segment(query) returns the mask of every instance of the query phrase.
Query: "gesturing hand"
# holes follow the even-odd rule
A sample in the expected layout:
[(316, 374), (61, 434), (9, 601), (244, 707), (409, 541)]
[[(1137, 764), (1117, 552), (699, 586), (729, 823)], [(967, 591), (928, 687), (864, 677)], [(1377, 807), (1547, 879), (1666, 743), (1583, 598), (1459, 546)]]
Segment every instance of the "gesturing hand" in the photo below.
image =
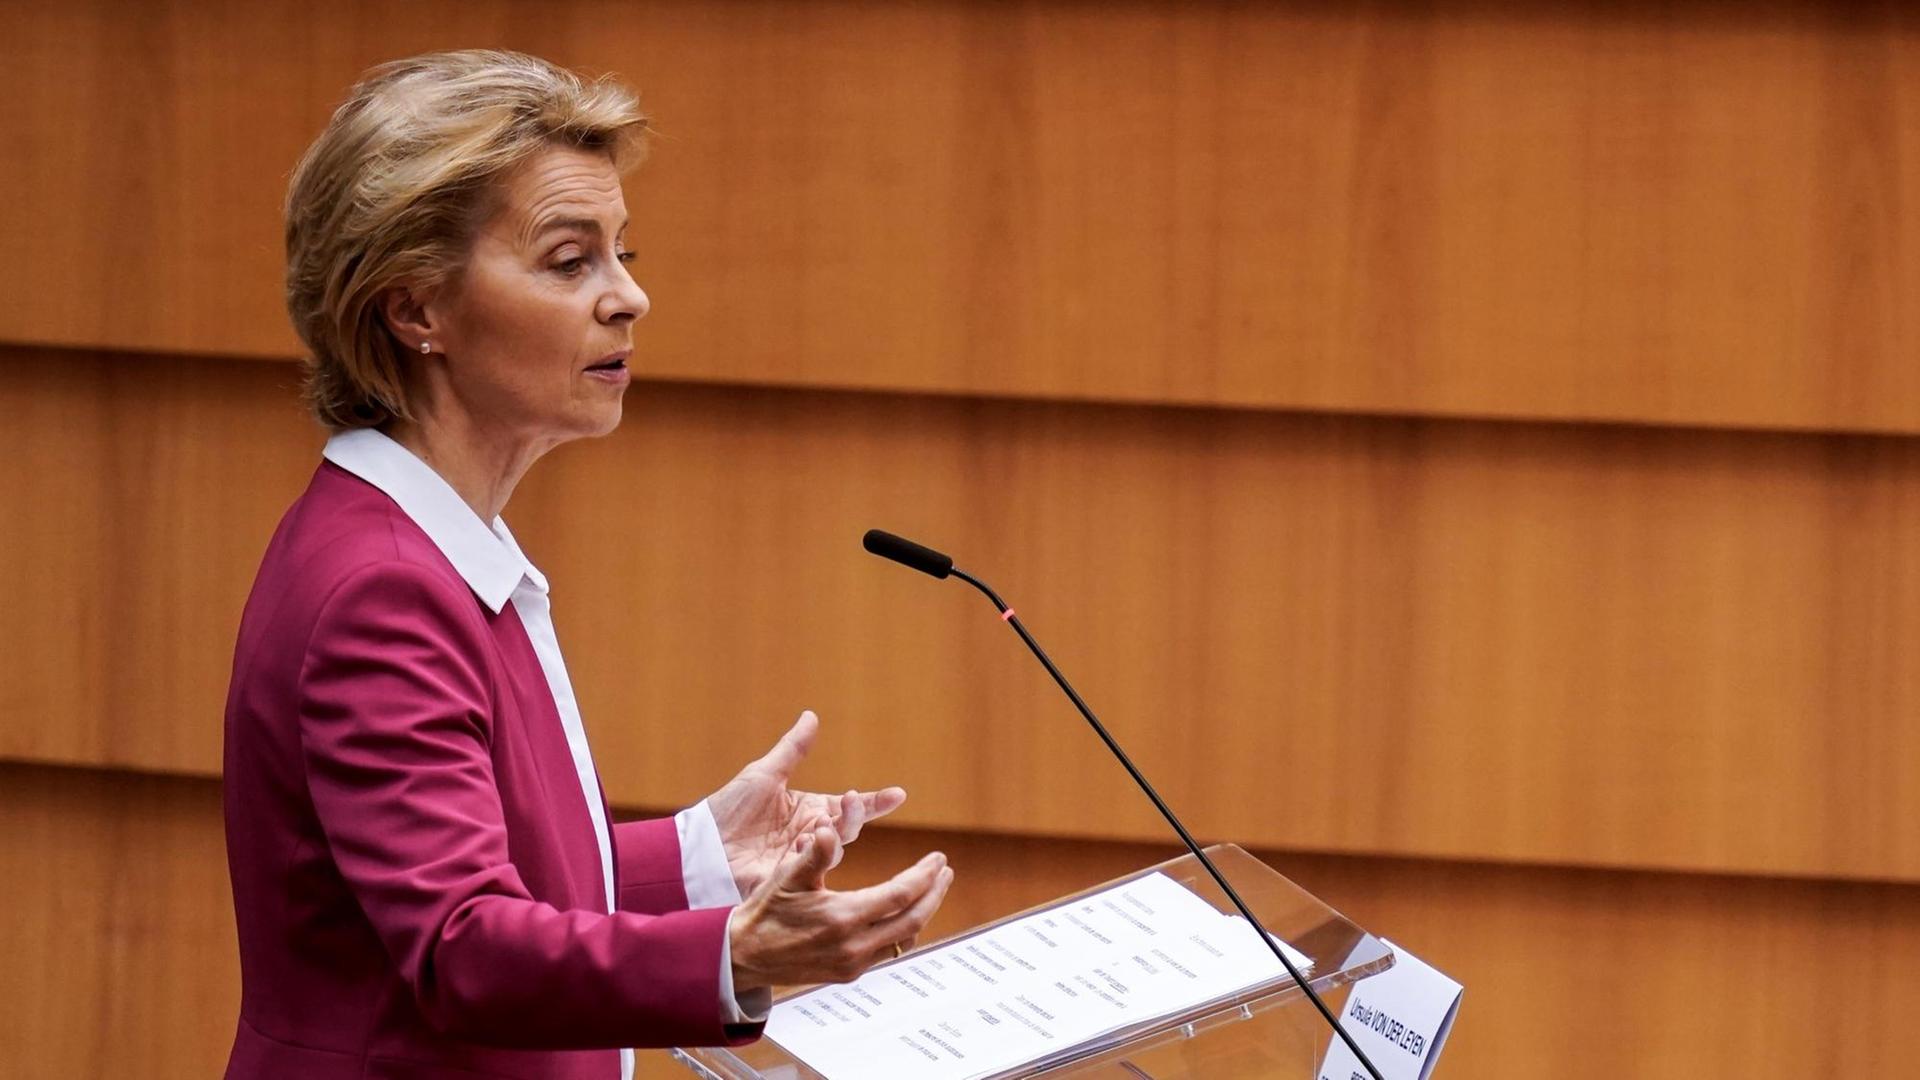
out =
[(954, 876), (943, 855), (934, 851), (882, 884), (845, 893), (824, 888), (825, 873), (839, 858), (840, 839), (831, 828), (801, 834), (762, 886), (737, 907), (728, 925), (735, 992), (780, 985), (850, 981), (876, 964), (896, 955), (895, 946), (909, 947), (939, 907)]
[(798, 837), (824, 824), (838, 837), (830, 867), (838, 862), (840, 846), (856, 839), (865, 823), (897, 809), (907, 798), (904, 790), (896, 786), (870, 792), (851, 791), (834, 795), (789, 791), (788, 780), (808, 752), (820, 726), (814, 713), (805, 710), (793, 726), (765, 755), (753, 762), (707, 800), (721, 835), (731, 873), (743, 897), (753, 893), (765, 882)]

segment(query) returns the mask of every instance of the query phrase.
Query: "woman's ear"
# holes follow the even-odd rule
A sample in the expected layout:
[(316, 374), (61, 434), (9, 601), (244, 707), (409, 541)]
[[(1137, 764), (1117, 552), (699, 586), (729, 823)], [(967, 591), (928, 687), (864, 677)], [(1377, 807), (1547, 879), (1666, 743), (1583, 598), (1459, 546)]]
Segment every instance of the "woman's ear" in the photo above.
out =
[(432, 345), (434, 326), (425, 301), (410, 286), (394, 285), (382, 292), (378, 300), (379, 308), (386, 325), (406, 352), (427, 352), (423, 345)]

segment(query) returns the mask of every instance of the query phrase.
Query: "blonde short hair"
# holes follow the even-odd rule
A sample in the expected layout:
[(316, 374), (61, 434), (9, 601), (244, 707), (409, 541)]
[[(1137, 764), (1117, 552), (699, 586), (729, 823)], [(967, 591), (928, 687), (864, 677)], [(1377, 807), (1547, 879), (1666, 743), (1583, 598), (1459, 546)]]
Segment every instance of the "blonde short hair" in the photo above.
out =
[(370, 427), (409, 416), (402, 366), (410, 352), (387, 327), (378, 305), (382, 292), (399, 283), (428, 289), (458, 276), (476, 230), (493, 208), (490, 200), (504, 174), (552, 144), (604, 151), (619, 165), (642, 150), (648, 124), (630, 90), (605, 79), (591, 81), (536, 57), (506, 51), (466, 50), (423, 55), (379, 65), (357, 83), (293, 172), (285, 212), (287, 306), (292, 323), (307, 350), (306, 399), (317, 418), (331, 429)]

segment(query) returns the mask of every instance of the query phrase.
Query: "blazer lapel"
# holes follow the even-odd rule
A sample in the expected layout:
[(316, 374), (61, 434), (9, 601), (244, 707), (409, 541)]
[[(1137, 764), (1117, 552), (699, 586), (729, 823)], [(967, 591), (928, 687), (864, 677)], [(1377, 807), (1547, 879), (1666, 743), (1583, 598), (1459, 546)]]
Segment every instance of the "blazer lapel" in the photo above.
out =
[[(605, 889), (593, 824), (560, 716), (528, 634), (511, 601), (495, 617), (504, 662), (511, 675), (512, 690), (525, 721), (527, 741), (532, 749), (556, 831), (564, 847), (564, 864), (582, 907), (597, 901), (599, 911), (612, 910)], [(597, 792), (604, 806), (604, 791)]]

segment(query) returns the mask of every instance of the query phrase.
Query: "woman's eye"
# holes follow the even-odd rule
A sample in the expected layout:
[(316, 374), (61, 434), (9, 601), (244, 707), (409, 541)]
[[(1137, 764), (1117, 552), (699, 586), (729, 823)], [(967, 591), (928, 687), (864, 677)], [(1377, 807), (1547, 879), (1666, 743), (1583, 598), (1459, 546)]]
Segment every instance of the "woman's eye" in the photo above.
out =
[(629, 251), (622, 251), (617, 254), (618, 261), (623, 264), (631, 264), (636, 257), (636, 253)]
[(554, 268), (563, 274), (571, 276), (581, 271), (584, 267), (586, 261), (584, 257), (574, 257), (558, 262)]

